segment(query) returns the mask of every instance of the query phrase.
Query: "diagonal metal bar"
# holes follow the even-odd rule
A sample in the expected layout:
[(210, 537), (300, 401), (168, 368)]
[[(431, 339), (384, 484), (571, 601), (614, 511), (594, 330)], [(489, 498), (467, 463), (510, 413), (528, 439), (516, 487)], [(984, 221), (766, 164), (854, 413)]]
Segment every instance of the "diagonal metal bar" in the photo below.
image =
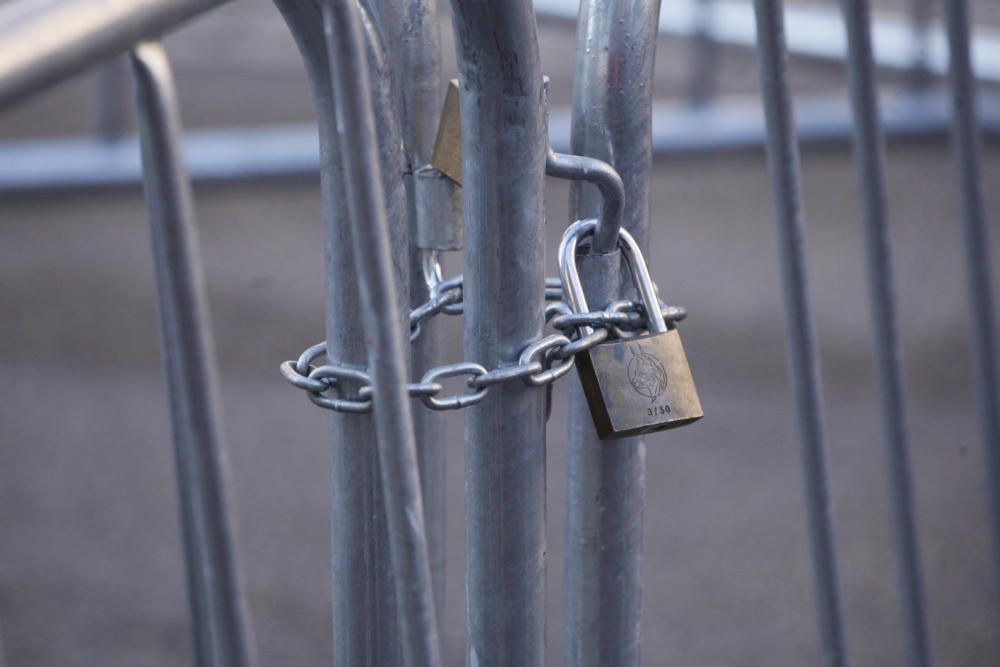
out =
[(995, 586), (1000, 587), (1000, 384), (998, 380), (997, 340), (987, 217), (984, 203), (980, 130), (975, 93), (975, 80), (970, 57), (969, 13), (966, 0), (944, 0), (944, 15), (950, 46), (950, 81), (953, 106), (952, 119), (952, 141), (956, 158), (962, 207), (969, 298), (972, 316), (972, 346), (978, 393), (980, 423), (986, 456), (988, 488), (995, 554)]
[(407, 277), (395, 275), (393, 258), (369, 76), (359, 9), (352, 0), (329, 0), (323, 4), (323, 23), (332, 81), (342, 164), (352, 166), (343, 172), (351, 223), (350, 230), (361, 297), (376, 420), (376, 435), (404, 665), (411, 667), (434, 667), (441, 664), (412, 415), (408, 391), (408, 321), (399, 318), (396, 281)]
[(181, 154), (181, 125), (171, 73), (164, 49), (156, 42), (144, 42), (134, 48), (132, 55), (147, 204), (149, 213), (160, 318), (162, 348), (170, 400), (195, 661), (200, 667), (243, 667), (253, 664), (250, 631), (237, 565), (227, 463), (212, 337), (189, 183)]
[[(375, 444), (375, 425), (373, 416), (331, 413), (332, 603), (333, 656), (335, 664), (375, 666), (400, 663), (399, 631), (377, 448)], [(328, 356), (358, 369), (368, 364), (365, 329), (360, 317), (342, 317), (342, 313), (360, 313), (363, 304), (358, 292), (354, 254), (351, 243), (345, 179), (335, 118), (332, 82), (323, 29), (320, 0), (276, 0), (302, 54), (314, 93), (319, 134), (320, 176), (324, 215)], [(409, 309), (403, 293), (394, 311), (402, 322)], [(405, 242), (405, 227), (393, 230)], [(405, 255), (396, 255), (398, 265), (405, 266)], [(398, 224), (401, 218), (393, 216), (389, 221)]]
[(884, 167), (884, 140), (880, 131), (875, 69), (873, 59), (868, 0), (842, 0), (848, 38), (848, 64), (855, 132), (854, 149), (861, 199), (869, 289), (875, 346), (875, 357), (880, 393), (896, 554), (908, 664), (914, 667), (923, 667), (929, 663), (928, 643), (910, 465), (904, 401), (900, 343), (895, 304)]
[(819, 359), (809, 299), (807, 267), (804, 248), (804, 216), (801, 204), (800, 164), (787, 76), (787, 58), (781, 0), (754, 0), (764, 108), (767, 128), (767, 147), (783, 288), (790, 378), (796, 402), (806, 504), (811, 546), (822, 663), (825, 667), (837, 667), (846, 664), (846, 657), (831, 505), (829, 494)]
[[(392, 110), (398, 116), (405, 154), (405, 178), (409, 240), (409, 288), (411, 309), (426, 303), (431, 296), (424, 272), (425, 266), (433, 260), (428, 249), (418, 247), (420, 225), (447, 225), (446, 217), (456, 215), (448, 199), (439, 196), (422, 198), (418, 195), (415, 173), (430, 162), (442, 104), (440, 30), (437, 14), (437, 0), (366, 0), (364, 4), (378, 27), (390, 62), (386, 75), (391, 79), (394, 92)], [(436, 411), (419, 409), (414, 413), (418, 458), (425, 513), (428, 547), (439, 622), (443, 613), (445, 557), (445, 451), (443, 439), (443, 416)], [(440, 346), (441, 324), (433, 320), (422, 325), (422, 333), (412, 346), (411, 377), (423, 377), (426, 371), (443, 363)]]

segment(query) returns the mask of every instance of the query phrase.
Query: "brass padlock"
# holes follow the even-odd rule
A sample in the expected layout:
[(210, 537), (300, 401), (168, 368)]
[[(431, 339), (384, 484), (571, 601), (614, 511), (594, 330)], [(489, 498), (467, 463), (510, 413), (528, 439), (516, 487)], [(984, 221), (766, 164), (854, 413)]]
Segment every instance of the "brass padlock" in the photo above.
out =
[[(631, 235), (622, 228), (618, 242), (646, 311), (649, 334), (607, 341), (577, 355), (576, 364), (598, 435), (602, 439), (614, 439), (678, 427), (702, 419), (703, 412), (678, 331), (667, 326), (659, 307), (659, 300), (640, 249)], [(580, 241), (593, 234), (597, 221), (591, 219), (576, 222), (567, 229), (559, 249), (559, 263), (564, 292), (571, 308), (579, 314), (589, 310), (576, 265), (577, 249)], [(589, 327), (581, 327), (581, 336), (590, 333)]]

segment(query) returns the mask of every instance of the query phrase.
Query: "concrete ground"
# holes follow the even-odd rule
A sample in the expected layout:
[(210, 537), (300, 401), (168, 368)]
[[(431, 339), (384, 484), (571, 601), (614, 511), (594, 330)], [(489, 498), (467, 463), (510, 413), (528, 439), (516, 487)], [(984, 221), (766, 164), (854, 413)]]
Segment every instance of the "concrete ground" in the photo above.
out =
[[(167, 408), (160, 363), (145, 212), (139, 190), (12, 195), (0, 198), (0, 630), (8, 667), (188, 665), (188, 631)], [(784, 356), (782, 313), (769, 188), (762, 150), (657, 160), (654, 176), (652, 272), (668, 300), (690, 308), (683, 335), (708, 417), (694, 427), (648, 438), (644, 573), (644, 648), (646, 665), (738, 666), (819, 664), (798, 448)], [(330, 663), (329, 470), (325, 415), (279, 377), (276, 365), (322, 337), (324, 307), (318, 179), (201, 187), (196, 192), (239, 510), (239, 541), (262, 666)], [(982, 444), (977, 433), (969, 356), (959, 211), (950, 153), (944, 139), (889, 146), (889, 189), (917, 503), (934, 665), (991, 667), (1000, 663), (1000, 617), (987, 524)], [(882, 440), (874, 382), (855, 176), (848, 147), (806, 151), (803, 157), (812, 291), (823, 356), (831, 473), (851, 664), (878, 667), (903, 663)], [(309, 93), (296, 51), (274, 10), (263, 0), (243, 0), (170, 38), (185, 117), (191, 126), (304, 121), (311, 117)], [(448, 575), (444, 640), (448, 664), (461, 664), (464, 653), (462, 415), (448, 415)], [(0, 138), (87, 132), (93, 125), (94, 78), (84, 76), (0, 117)], [(560, 663), (563, 536), (565, 386), (558, 387), (549, 428), (549, 662)], [(555, 105), (569, 101), (573, 28), (543, 25), (540, 42)], [(683, 87), (684, 47), (676, 41), (660, 43), (657, 94), (674, 95)], [(751, 53), (725, 52), (722, 75), (726, 94), (756, 90), (756, 64)], [(795, 63), (792, 74), (799, 92), (843, 91), (838, 69)], [(567, 188), (550, 181), (547, 230), (550, 255), (566, 222)], [(985, 148), (987, 204), (1000, 212), (1000, 146)], [(461, 349), (460, 324), (448, 323), (448, 349)]]

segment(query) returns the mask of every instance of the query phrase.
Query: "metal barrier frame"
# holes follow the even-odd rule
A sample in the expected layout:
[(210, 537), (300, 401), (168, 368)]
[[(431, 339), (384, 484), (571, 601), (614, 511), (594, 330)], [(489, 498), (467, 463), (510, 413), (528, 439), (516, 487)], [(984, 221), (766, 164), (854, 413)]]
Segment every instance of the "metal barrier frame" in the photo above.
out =
[[(333, 478), (333, 644), (338, 664), (441, 665), (439, 627), (444, 576), (441, 430), (437, 417), (411, 411), (407, 379), (439, 362), (433, 329), (408, 359), (409, 308), (431, 295), (422, 272), (429, 254), (408, 240), (418, 226), (448, 211), (417, 208), (413, 173), (430, 160), (440, 88), (440, 56), (433, 1), (275, 0), (302, 52), (315, 96), (326, 243), (327, 351), (331, 358), (371, 373), (373, 414), (331, 414)], [(16, 0), (0, 8), (0, 111), (109, 57), (131, 49), (165, 364), (171, 411), (196, 665), (253, 665), (255, 652), (235, 552), (214, 356), (179, 115), (166, 56), (154, 37), (220, 4), (219, 0)], [(494, 3), (451, 0), (461, 88), (465, 247), (465, 354), (492, 369), (515, 363), (522, 344), (542, 335), (545, 290), (542, 199), (546, 169), (554, 175), (573, 161), (550, 148), (533, 7), (529, 0)], [(545, 393), (541, 387), (502, 383), (466, 412), (467, 596), (468, 663), (543, 665), (545, 634)], [(785, 305), (790, 379), (795, 393), (823, 664), (844, 665), (847, 656), (829, 494), (819, 365), (808, 293), (798, 142), (787, 78), (787, 48), (781, 0), (754, 0), (763, 107)], [(640, 438), (602, 447), (577, 392), (572, 394), (568, 434), (566, 664), (639, 664), (644, 451)], [(843, 5), (861, 205), (908, 663), (923, 667), (930, 660), (909, 465), (884, 180), (884, 132), (875, 85), (876, 53), (867, 0), (845, 0)], [(570, 145), (577, 156), (614, 160), (624, 187), (624, 225), (644, 246), (649, 232), (648, 180), (654, 133), (651, 88), (659, 0), (583, 0)], [(981, 426), (990, 474), (990, 511), (1000, 578), (1000, 390), (969, 20), (965, 0), (944, 1), (950, 55), (951, 125), (961, 197)], [(623, 295), (618, 252), (595, 252), (582, 263), (588, 296), (601, 305)], [(571, 191), (574, 216), (596, 216), (602, 203), (580, 182)], [(360, 321), (336, 316), (345, 310), (362, 313)], [(595, 535), (600, 549), (580, 538)]]

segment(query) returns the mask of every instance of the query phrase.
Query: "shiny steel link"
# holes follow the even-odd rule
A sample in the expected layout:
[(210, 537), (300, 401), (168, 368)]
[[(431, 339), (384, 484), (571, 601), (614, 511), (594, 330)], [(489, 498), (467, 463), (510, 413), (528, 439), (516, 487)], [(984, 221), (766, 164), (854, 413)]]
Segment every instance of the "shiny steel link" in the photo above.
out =
[(556, 359), (557, 363), (549, 367), (549, 359), (555, 359), (554, 350), (571, 344), (570, 339), (561, 334), (551, 334), (527, 346), (522, 352), (519, 359), (519, 365), (527, 365), (534, 362), (543, 364), (544, 370), (522, 378), (528, 385), (539, 387), (553, 383), (568, 372), (574, 364), (574, 356), (569, 356), (563, 359)]
[[(421, 383), (432, 383), (440, 379), (465, 375), (471, 375), (470, 379), (484, 375), (488, 372), (486, 368), (479, 364), (471, 362), (463, 362), (434, 368), (427, 372), (422, 379)], [(484, 387), (476, 390), (472, 393), (455, 396), (445, 399), (438, 399), (431, 395), (422, 395), (420, 398), (427, 407), (438, 410), (458, 409), (479, 403), (486, 395), (488, 389)]]
[[(562, 299), (562, 284), (559, 278), (545, 278), (545, 321), (558, 331), (526, 345), (516, 363), (490, 370), (475, 362), (464, 362), (440, 366), (429, 370), (420, 381), (408, 384), (408, 394), (433, 410), (459, 409), (481, 402), (490, 387), (501, 383), (519, 380), (536, 387), (550, 386), (573, 368), (576, 356), (609, 339), (634, 337), (647, 328), (646, 312), (641, 304), (627, 300), (611, 302), (605, 310), (577, 313)], [(279, 368), (282, 376), (294, 386), (306, 391), (314, 404), (327, 409), (351, 413), (366, 413), (372, 410), (372, 392), (370, 376), (365, 370), (331, 363), (317, 365), (316, 361), (326, 355), (326, 342), (308, 347), (296, 360), (283, 362)], [(430, 299), (410, 312), (411, 343), (419, 337), (422, 323), (438, 315), (461, 315), (463, 311), (463, 281), (461, 275), (443, 281), (438, 257), (434, 253), (429, 255), (424, 268)], [(443, 387), (437, 380), (468, 375), (466, 383), (473, 392), (441, 398)], [(661, 304), (662, 317), (669, 323), (681, 321), (687, 316), (684, 308)], [(355, 385), (355, 389), (348, 394), (344, 384)]]

